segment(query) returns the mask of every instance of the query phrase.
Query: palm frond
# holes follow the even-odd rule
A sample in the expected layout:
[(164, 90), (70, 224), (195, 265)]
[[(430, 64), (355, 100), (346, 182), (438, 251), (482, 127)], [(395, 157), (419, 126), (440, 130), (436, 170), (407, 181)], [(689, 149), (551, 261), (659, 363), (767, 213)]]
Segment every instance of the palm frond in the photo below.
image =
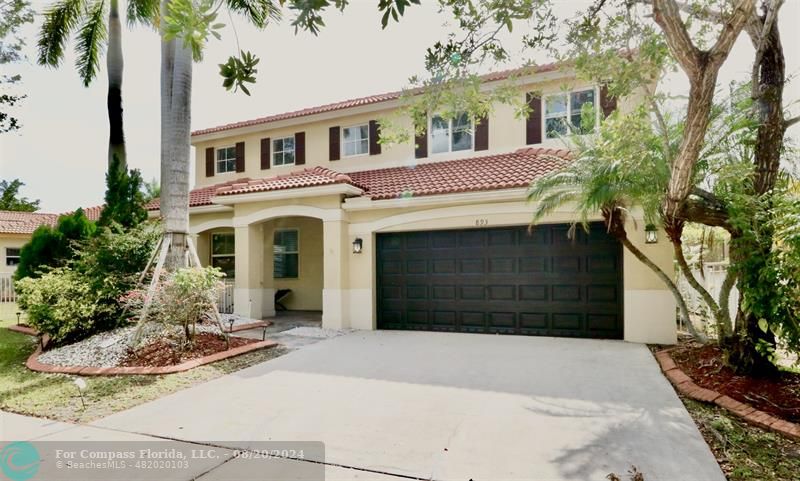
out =
[(157, 25), (160, 12), (160, 4), (159, 0), (127, 0), (127, 20), (129, 24)]
[(51, 5), (44, 13), (44, 21), (39, 34), (37, 43), (38, 51), (38, 64), (57, 67), (63, 58), (68, 38), (77, 25), (85, 9), (85, 0), (61, 0)]
[(76, 61), (76, 67), (85, 86), (89, 85), (96, 75), (99, 69), (100, 59), (105, 41), (107, 37), (107, 27), (105, 21), (105, 0), (98, 0), (87, 8), (86, 16), (86, 20), (78, 32), (76, 50), (78, 54)]
[(278, 22), (281, 18), (281, 12), (279, 6), (272, 0), (226, 0), (226, 4), (230, 10), (243, 15), (252, 23), (259, 28), (264, 28), (270, 20)]

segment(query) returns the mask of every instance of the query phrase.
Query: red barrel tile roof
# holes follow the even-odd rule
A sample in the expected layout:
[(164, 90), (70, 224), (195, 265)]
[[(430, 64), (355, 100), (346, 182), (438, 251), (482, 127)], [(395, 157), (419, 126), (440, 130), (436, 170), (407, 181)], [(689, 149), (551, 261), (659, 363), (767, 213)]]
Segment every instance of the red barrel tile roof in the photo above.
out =
[[(59, 217), (63, 215), (71, 214), (73, 211), (60, 214), (52, 213), (32, 212), (0, 211), (0, 234), (31, 234), (41, 225), (55, 226)], [(95, 206), (82, 209), (89, 220), (97, 221), (104, 206)]]
[[(190, 192), (190, 207), (211, 205), (213, 196), (234, 195), (345, 183), (363, 190), (363, 196), (378, 200), (455, 193), (484, 191), (527, 187), (535, 178), (562, 167), (571, 159), (569, 151), (563, 149), (523, 148), (513, 152), (402, 167), (367, 170), (344, 174), (325, 167), (315, 167), (285, 175), (253, 180), (241, 179), (199, 188)], [(159, 206), (157, 198), (146, 207), (150, 210), (157, 210)]]
[(568, 150), (533, 148), (525, 148), (508, 153), (417, 165), (412, 167), (385, 168), (351, 173), (350, 176), (355, 183), (366, 187), (365, 196), (375, 200), (505, 189), (526, 187), (537, 177), (563, 167), (568, 160), (569, 154)]
[(303, 187), (310, 187), (343, 183), (356, 185), (348, 175), (337, 172), (327, 168), (319, 167), (309, 168), (284, 175), (273, 177), (230, 183), (216, 190), (216, 195), (227, 195), (282, 190)]
[[(254, 119), (207, 128), (194, 131), (191, 135), (196, 136), (241, 128), (311, 115), (342, 110), (361, 106), (374, 104), (399, 99), (403, 91), (390, 92), (363, 97), (287, 112), (272, 115)], [(557, 70), (561, 64), (557, 63), (550, 63), (541, 65), (512, 69), (490, 73), (480, 77), (483, 82), (489, 82), (505, 80), (515, 75), (542, 73)], [(410, 92), (418, 91), (414, 89)]]

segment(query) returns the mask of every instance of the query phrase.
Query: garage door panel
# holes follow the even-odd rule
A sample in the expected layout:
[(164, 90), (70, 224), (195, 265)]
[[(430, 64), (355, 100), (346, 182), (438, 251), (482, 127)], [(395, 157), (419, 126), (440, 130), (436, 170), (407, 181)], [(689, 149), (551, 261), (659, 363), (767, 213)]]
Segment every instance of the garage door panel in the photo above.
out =
[(578, 234), (575, 243), (566, 237), (569, 227), (562, 225), (538, 226), (529, 232), (526, 227), (379, 234), (377, 238), (378, 302), (378, 328), (586, 337), (622, 338), (622, 318), (621, 247), (618, 242), (606, 234), (602, 225), (593, 225), (590, 235)]

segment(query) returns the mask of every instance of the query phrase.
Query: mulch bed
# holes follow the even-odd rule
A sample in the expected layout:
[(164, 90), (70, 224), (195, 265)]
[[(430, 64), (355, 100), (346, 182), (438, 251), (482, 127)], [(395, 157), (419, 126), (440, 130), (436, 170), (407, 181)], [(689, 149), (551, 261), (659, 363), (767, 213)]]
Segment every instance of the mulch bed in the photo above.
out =
[(773, 378), (753, 378), (736, 374), (722, 363), (722, 354), (719, 348), (713, 345), (701, 345), (691, 342), (685, 342), (669, 352), (672, 359), (698, 386), (721, 393), (741, 402), (747, 403), (757, 409), (791, 422), (800, 423), (800, 374), (784, 372)]
[[(158, 339), (138, 349), (122, 360), (121, 366), (158, 367), (177, 365), (190, 360), (200, 358), (228, 350), (228, 347), (224, 338), (217, 334), (209, 333), (197, 333), (190, 348), (181, 350), (177, 348), (175, 341), (167, 338)], [(258, 342), (259, 340), (230, 336), (230, 349)]]

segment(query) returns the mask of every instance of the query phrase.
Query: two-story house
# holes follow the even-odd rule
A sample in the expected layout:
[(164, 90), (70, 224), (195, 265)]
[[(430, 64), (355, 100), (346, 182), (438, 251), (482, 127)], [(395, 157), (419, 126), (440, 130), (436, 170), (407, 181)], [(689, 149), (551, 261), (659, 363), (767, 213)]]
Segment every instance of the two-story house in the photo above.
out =
[[(222, 269), (235, 280), (234, 312), (252, 318), (273, 316), (275, 290), (291, 289), (287, 309), (322, 311), (322, 325), (331, 328), (400, 329), (607, 338), (653, 343), (675, 342), (675, 302), (667, 288), (598, 224), (572, 241), (567, 235), (573, 212), (566, 206), (529, 230), (533, 207), (526, 201), (526, 188), (535, 177), (569, 163), (569, 153), (559, 136), (568, 122), (578, 122), (583, 104), (595, 105), (599, 117), (616, 108), (630, 108), (633, 100), (609, 98), (602, 87), (577, 81), (573, 73), (550, 65), (527, 71), (516, 83), (533, 112), (528, 119), (516, 118), (510, 105), (496, 105), (487, 119), (471, 119), (466, 114), (449, 121), (431, 112), (425, 134), (406, 144), (388, 146), (379, 144), (379, 119), (400, 107), (400, 92), (370, 96), (196, 131), (191, 134), (197, 157), (195, 187), (190, 196), (190, 223), (202, 261)], [(646, 243), (642, 215), (634, 213), (628, 227), (634, 242), (667, 272), (672, 272), (672, 253), (667, 242)], [(486, 89), (507, 79), (509, 71), (484, 76)]]

